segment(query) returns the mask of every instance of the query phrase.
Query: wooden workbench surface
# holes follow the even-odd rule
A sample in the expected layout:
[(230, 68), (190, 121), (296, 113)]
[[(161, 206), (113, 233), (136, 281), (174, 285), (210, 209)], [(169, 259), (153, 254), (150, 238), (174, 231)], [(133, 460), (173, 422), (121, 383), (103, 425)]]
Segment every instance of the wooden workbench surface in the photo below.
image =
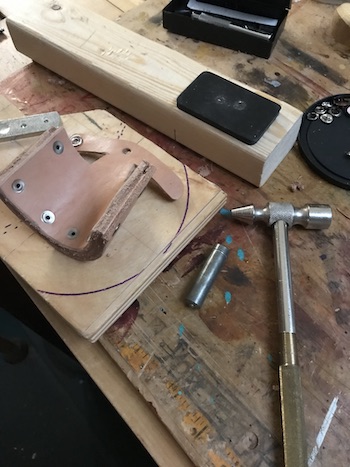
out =
[[(195, 464), (201, 466), (279, 466), (282, 461), (277, 365), (278, 361), (278, 330), (271, 230), (261, 226), (242, 226), (218, 214), (139, 298), (99, 341), (146, 400), (150, 402), (159, 417)], [(108, 108), (113, 113), (206, 178), (218, 184), (228, 195), (228, 208), (246, 204), (264, 205), (268, 201), (288, 201), (300, 206), (306, 203), (330, 203), (333, 209), (334, 220), (329, 230), (316, 232), (296, 229), (290, 232), (291, 257), (294, 285), (298, 347), (304, 394), (309, 466), (350, 465), (349, 431), (350, 393), (349, 359), (350, 347), (348, 336), (350, 320), (349, 256), (349, 193), (322, 180), (308, 168), (295, 147), (264, 186), (257, 189), (117, 110)], [(169, 34), (161, 27), (161, 9), (166, 1), (148, 1), (124, 10), (118, 21), (125, 26), (165, 45), (179, 50), (194, 59), (304, 110), (320, 97), (349, 91), (349, 52), (333, 42), (330, 32), (330, 21), (335, 7), (311, 0), (302, 0), (293, 4), (285, 29), (270, 59), (266, 60)], [(66, 113), (109, 107), (104, 103), (33, 63), (0, 84), (0, 91), (26, 114), (52, 110)], [(230, 250), (229, 259), (201, 309), (197, 311), (186, 308), (183, 299), (204, 258), (215, 243), (224, 243)]]

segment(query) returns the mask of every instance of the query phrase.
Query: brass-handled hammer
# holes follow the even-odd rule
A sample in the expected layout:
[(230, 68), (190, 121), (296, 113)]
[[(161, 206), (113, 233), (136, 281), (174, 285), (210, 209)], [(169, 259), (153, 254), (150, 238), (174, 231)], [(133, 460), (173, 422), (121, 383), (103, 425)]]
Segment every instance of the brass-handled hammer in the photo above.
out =
[(307, 467), (306, 439), (300, 370), (298, 363), (296, 344), (296, 330), (294, 313), (292, 283), (288, 239), (288, 228), (298, 224), (307, 229), (324, 229), (329, 227), (332, 219), (332, 212), (329, 205), (306, 205), (301, 208), (295, 208), (291, 203), (278, 203), (270, 202), (262, 209), (256, 208), (252, 205), (231, 209), (230, 214), (232, 218), (250, 224), (261, 221), (274, 228), (274, 249), (277, 278), (277, 290), (279, 317), (279, 325), (281, 340), (279, 373), (280, 395), (282, 422), (284, 461), (285, 467)]

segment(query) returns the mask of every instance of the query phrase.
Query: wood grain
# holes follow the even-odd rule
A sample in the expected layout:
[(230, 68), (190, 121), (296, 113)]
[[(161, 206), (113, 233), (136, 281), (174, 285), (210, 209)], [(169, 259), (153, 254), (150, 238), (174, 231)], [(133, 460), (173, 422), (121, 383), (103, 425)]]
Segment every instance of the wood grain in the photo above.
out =
[[(234, 224), (225, 217), (215, 216), (166, 270), (144, 291), (139, 300), (110, 329), (101, 340), (114, 361), (118, 362), (129, 380), (152, 405), (152, 411), (168, 425), (174, 437), (187, 451), (196, 466), (231, 466), (238, 462), (246, 466), (257, 465), (274, 467), (282, 463), (277, 367), (278, 357), (278, 333), (271, 232), (263, 227)], [(110, 109), (126, 122), (194, 170), (216, 183), (228, 194), (227, 207), (253, 203), (262, 206), (268, 201), (288, 201), (300, 206), (307, 202), (331, 203), (334, 217), (331, 229), (323, 232), (309, 232), (297, 229), (290, 232), (299, 360), (301, 366), (306, 418), (308, 454), (314, 453), (312, 466), (350, 465), (349, 432), (350, 382), (348, 372), (350, 350), (348, 337), (350, 330), (349, 193), (322, 180), (308, 168), (295, 147), (261, 189), (254, 187), (115, 109)], [(166, 46), (180, 49), (196, 61), (278, 97), (303, 110), (324, 95), (349, 92), (348, 55), (335, 44), (329, 28), (334, 7), (307, 0), (293, 3), (286, 27), (270, 59), (265, 60), (167, 34), (161, 28), (161, 2), (156, 1), (126, 13), (119, 22)], [(22, 112), (29, 113), (57, 109), (64, 113), (104, 107), (102, 102), (63, 79), (34, 64), (1, 85), (0, 89)], [(212, 245), (218, 241), (229, 245), (231, 255), (201, 310), (189, 310), (183, 304), (183, 298)], [(336, 408), (322, 445), (318, 447), (316, 441), (328, 410), (335, 400)], [(135, 413), (126, 405), (136, 426), (144, 436), (152, 434), (152, 428), (136, 420), (139, 408), (135, 405)], [(103, 390), (112, 395), (116, 381), (107, 379)], [(155, 440), (148, 446), (162, 456), (162, 449)], [(99, 378), (99, 363), (90, 370)], [(166, 458), (162, 457), (163, 466), (173, 465)], [(271, 84), (275, 79), (280, 84), (275, 87)], [(231, 301), (227, 299), (226, 292), (231, 292)]]
[[(278, 117), (255, 145), (249, 146), (180, 111), (176, 106), (176, 97), (206, 68), (179, 53), (170, 50), (86, 10), (74, 6), (67, 0), (61, 0), (59, 10), (54, 10), (44, 2), (26, 2), (26, 7), (18, 12), (14, 3), (13, 8), (7, 7), (10, 32), (17, 48), (37, 62), (58, 73), (126, 112), (245, 179), (258, 186), (262, 186), (294, 144), (300, 126), (301, 112), (284, 102), (276, 100), (282, 106)], [(27, 16), (30, 10), (30, 21)]]
[(0, 36), (1, 58), (0, 76), (0, 80), (7, 78), (11, 74), (15, 72), (31, 62), (31, 59), (20, 53), (16, 50), (10, 37), (7, 26), (6, 22), (4, 20), (0, 22), (0, 27), (4, 29), (4, 33)]
[(348, 89), (350, 85), (350, 75), (345, 72), (348, 66), (349, 52), (336, 43), (331, 33), (331, 21), (335, 6), (320, 3), (310, 0), (301, 0), (293, 3), (284, 29), (269, 60), (210, 44), (170, 33), (162, 27), (162, 8), (167, 4), (167, 0), (148, 0), (142, 5), (124, 13), (117, 23), (173, 50), (180, 51), (205, 67), (216, 70), (223, 74), (286, 102), (303, 111), (316, 101), (329, 94), (337, 94), (340, 88)]
[[(75, 0), (75, 6), (86, 8), (89, 10), (113, 21), (117, 20), (122, 14), (138, 6), (143, 4), (145, 0), (97, 0), (99, 1), (91, 0)], [(5, 16), (10, 15), (13, 11), (13, 5), (11, 5), (7, 2), (3, 2), (0, 6), (0, 12)], [(27, 0), (16, 0), (15, 8), (19, 10), (24, 11), (28, 5)], [(51, 2), (50, 5), (59, 11), (60, 7), (59, 2)]]
[[(171, 269), (162, 274), (141, 296), (139, 315), (128, 332), (122, 335), (113, 326), (100, 341), (138, 387), (142, 386), (153, 402), (159, 414), (198, 465), (282, 465), (282, 459), (277, 369), (278, 357), (277, 337), (278, 333), (271, 232), (267, 229), (233, 224), (224, 219), (210, 223), (179, 257)], [(301, 365), (306, 418), (308, 451), (315, 467), (335, 464), (348, 465), (350, 457), (346, 442), (350, 382), (346, 374), (349, 346), (347, 340), (349, 329), (349, 302), (348, 250), (349, 226), (348, 193), (321, 180), (306, 166), (295, 147), (262, 189), (256, 190), (210, 165), (210, 177), (228, 190), (228, 206), (237, 206), (252, 202), (261, 206), (268, 200), (290, 201), (299, 206), (309, 201), (330, 203), (333, 207), (334, 219), (330, 230), (316, 233), (292, 229), (290, 236), (297, 325), (298, 351)], [(189, 57), (282, 98), (303, 110), (324, 95), (340, 92), (348, 92), (349, 76), (346, 71), (349, 57), (336, 47), (330, 33), (331, 6), (302, 1), (294, 4), (284, 32), (272, 56), (268, 61), (227, 50), (166, 33), (161, 26), (161, 7), (157, 1), (150, 1), (142, 8), (133, 9), (121, 18), (121, 24), (171, 48), (185, 50)], [(231, 239), (231, 253), (226, 266), (202, 309), (196, 313), (191, 312), (182, 304), (182, 300), (212, 241)], [(316, 440), (329, 407), (335, 400), (338, 404), (323, 444), (317, 448)], [(178, 150), (182, 160), (191, 160), (192, 167), (203, 168), (185, 151)], [(232, 293), (232, 300), (227, 304), (224, 291)], [(293, 189), (298, 181), (300, 189)], [(276, 79), (276, 88), (271, 84)], [(313, 25), (311, 34), (310, 17)]]
[[(136, 143), (153, 153), (179, 176), (184, 186), (184, 193), (178, 201), (170, 201), (149, 185), (142, 194), (112, 240), (103, 256), (96, 261), (81, 263), (58, 252), (23, 223), (1, 202), (1, 228), (6, 235), (0, 245), (1, 258), (21, 275), (33, 289), (37, 291), (83, 336), (94, 341), (127, 309), (143, 290), (172, 260), (218, 211), (225, 204), (226, 194), (216, 186), (193, 172), (152, 143), (105, 111), (98, 110), (91, 112), (62, 116), (63, 121), (68, 134), (85, 133), (108, 137), (113, 134), (119, 138)], [(5, 168), (21, 150), (33, 141), (28, 139), (2, 143), (0, 148), (1, 158), (1, 168)], [(7, 116), (12, 111), (8, 101), (2, 99), (0, 115)], [(32, 257), (36, 258), (35, 274), (31, 266)]]
[(335, 40), (341, 44), (345, 45), (348, 49), (350, 46), (350, 3), (344, 3), (337, 8), (333, 15), (332, 22), (332, 33)]

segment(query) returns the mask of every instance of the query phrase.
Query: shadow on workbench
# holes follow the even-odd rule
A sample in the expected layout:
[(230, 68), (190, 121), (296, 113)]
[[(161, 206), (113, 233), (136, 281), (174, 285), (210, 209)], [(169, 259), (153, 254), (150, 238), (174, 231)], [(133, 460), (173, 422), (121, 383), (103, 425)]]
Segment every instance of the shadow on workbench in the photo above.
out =
[(125, 467), (139, 465), (152, 467), (157, 466), (131, 431), (53, 330), (44, 319), (4, 266), (0, 264), (1, 297), (0, 302), (0, 337), (7, 339), (18, 339), (28, 344), (28, 354), (22, 361), (13, 364), (6, 361), (3, 355), (0, 356), (0, 466), (5, 467), (26, 467), (30, 465), (38, 467), (116, 467), (121, 466)]

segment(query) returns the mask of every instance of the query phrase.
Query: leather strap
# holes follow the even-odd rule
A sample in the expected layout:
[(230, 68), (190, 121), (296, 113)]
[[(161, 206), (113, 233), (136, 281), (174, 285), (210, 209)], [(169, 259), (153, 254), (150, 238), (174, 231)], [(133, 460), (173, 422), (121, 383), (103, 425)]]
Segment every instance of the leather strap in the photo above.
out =
[(109, 153), (90, 164), (74, 148), (63, 127), (56, 129), (52, 128), (43, 134), (31, 148), (20, 156), (4, 171), (0, 173), (0, 197), (17, 215), (48, 240), (52, 245), (63, 253), (79, 260), (92, 260), (100, 257), (119, 225), (123, 222), (133, 205), (155, 173), (155, 168), (148, 160), (154, 160), (154, 156), (144, 149), (131, 146), (137, 157), (129, 158), (122, 153), (118, 155)]
[(183, 184), (180, 178), (165, 164), (154, 155), (135, 143), (124, 140), (104, 138), (100, 138), (96, 136), (84, 134), (79, 134), (82, 143), (77, 146), (79, 153), (88, 155), (93, 153), (96, 157), (100, 156), (113, 155), (118, 161), (127, 159), (137, 164), (142, 160), (146, 160), (157, 168), (152, 178), (163, 191), (173, 200), (177, 200), (182, 196), (183, 190)]

